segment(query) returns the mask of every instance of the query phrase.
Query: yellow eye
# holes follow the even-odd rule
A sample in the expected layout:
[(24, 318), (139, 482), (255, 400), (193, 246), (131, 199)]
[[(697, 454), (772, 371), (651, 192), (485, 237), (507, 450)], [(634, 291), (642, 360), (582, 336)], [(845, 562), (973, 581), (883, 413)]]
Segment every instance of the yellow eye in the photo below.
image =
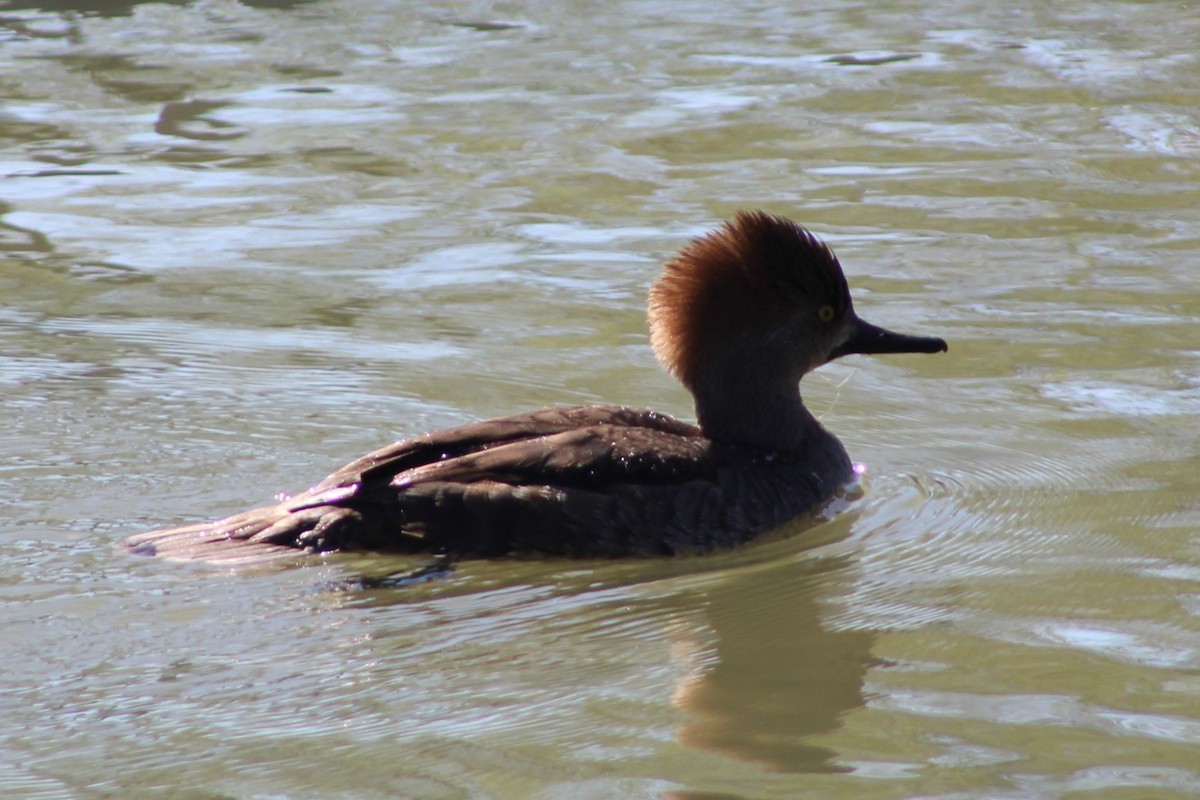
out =
[(821, 322), (829, 322), (835, 317), (835, 311), (831, 305), (823, 305), (818, 311), (818, 316)]

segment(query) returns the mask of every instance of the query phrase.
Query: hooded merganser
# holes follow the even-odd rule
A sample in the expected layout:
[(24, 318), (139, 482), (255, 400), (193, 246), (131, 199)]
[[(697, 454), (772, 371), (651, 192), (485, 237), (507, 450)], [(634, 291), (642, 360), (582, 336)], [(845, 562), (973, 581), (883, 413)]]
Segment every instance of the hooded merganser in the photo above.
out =
[(136, 553), (188, 559), (241, 560), (294, 551), (379, 550), (484, 557), (523, 552), (575, 556), (645, 556), (709, 551), (744, 543), (826, 502), (854, 476), (845, 448), (804, 406), (797, 385), (806, 372), (848, 354), (945, 352), (944, 339), (897, 334), (864, 322), (855, 315), (843, 271), (831, 250), (800, 224), (759, 211), (741, 211), (716, 230), (693, 241), (668, 263), (648, 294), (651, 342), (658, 361), (694, 395), (698, 426), (656, 412), (608, 405), (547, 409), (407, 438), (352, 462), (301, 495), (216, 521), (134, 535), (126, 543)]

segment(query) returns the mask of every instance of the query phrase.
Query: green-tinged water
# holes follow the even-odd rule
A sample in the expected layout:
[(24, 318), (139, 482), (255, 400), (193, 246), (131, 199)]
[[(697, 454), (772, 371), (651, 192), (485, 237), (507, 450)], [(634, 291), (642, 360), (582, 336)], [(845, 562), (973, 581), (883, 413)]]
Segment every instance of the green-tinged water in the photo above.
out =
[[(1200, 20), (1189, 4), (1162, 2), (776, 4), (273, 2), (32, 4), (11, 0), (0, 11), (0, 797), (20, 800), (406, 798), (939, 798), (1183, 798), (1200, 796)], [(759, 207), (803, 221), (837, 249), (863, 317), (898, 330), (946, 337), (948, 355), (844, 359), (805, 380), (805, 399), (867, 469), (866, 496), (826, 526), (712, 558), (615, 562), (510, 561), (463, 564), (451, 578), (401, 589), (353, 589), (351, 579), (405, 566), (394, 560), (345, 555), (274, 570), (233, 571), (129, 557), (117, 545), (129, 533), (235, 511), (311, 484), (342, 463), (402, 435), (547, 405), (612, 401), (690, 416), (688, 395), (655, 365), (645, 338), (644, 295), (663, 258), (740, 207)]]

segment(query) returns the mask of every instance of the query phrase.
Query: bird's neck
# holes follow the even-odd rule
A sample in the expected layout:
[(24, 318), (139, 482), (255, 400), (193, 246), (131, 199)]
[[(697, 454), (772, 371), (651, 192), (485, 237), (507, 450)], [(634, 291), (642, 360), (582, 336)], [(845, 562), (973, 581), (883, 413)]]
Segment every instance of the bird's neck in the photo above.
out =
[(733, 365), (706, 373), (692, 388), (699, 425), (706, 436), (716, 441), (781, 450), (795, 450), (807, 445), (814, 436), (829, 435), (804, 405), (800, 394), (798, 378), (760, 373), (751, 363)]

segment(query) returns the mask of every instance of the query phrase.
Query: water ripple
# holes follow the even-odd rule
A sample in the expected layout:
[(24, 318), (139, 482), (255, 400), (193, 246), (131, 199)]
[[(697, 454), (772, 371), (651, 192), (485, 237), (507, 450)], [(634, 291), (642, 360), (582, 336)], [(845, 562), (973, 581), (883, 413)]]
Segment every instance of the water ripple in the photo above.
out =
[(979, 720), (998, 725), (1029, 726), (1060, 726), (1087, 729), (1110, 735), (1153, 739), (1167, 742), (1190, 745), (1200, 738), (1200, 720), (1171, 715), (1128, 712), (1084, 702), (1077, 698), (1061, 695), (987, 695), (951, 692), (903, 690), (893, 688), (869, 701), (872, 706), (917, 715)]

